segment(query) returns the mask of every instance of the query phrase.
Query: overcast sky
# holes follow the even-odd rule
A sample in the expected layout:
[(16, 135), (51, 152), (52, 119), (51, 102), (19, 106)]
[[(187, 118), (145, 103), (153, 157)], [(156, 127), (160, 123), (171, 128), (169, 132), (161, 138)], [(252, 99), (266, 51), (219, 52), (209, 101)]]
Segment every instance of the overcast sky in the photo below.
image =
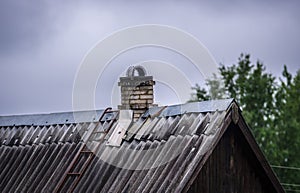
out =
[[(300, 2), (296, 0), (278, 1), (209, 1), (205, 2), (197, 1), (116, 1), (111, 2), (86, 0), (82, 1), (71, 0), (67, 1), (51, 0), (45, 1), (21, 0), (0, 0), (0, 114), (16, 114), (67, 111), (72, 110), (72, 90), (77, 71), (84, 57), (99, 41), (118, 30), (127, 27), (144, 24), (161, 24), (175, 27), (190, 33), (206, 46), (217, 62), (229, 65), (236, 61), (241, 52), (250, 53), (254, 61), (260, 59), (267, 67), (267, 71), (279, 76), (285, 63), (292, 73), (299, 69), (300, 32), (299, 11)], [(186, 73), (191, 72), (191, 83), (202, 82), (192, 73), (193, 69), (187, 67), (183, 59), (167, 50), (151, 48), (140, 48), (142, 49), (131, 50), (113, 61), (114, 65), (119, 65), (122, 72), (130, 65), (149, 59), (165, 60), (176, 65)], [(119, 73), (108, 75), (106, 80), (98, 83), (103, 85), (96, 92), (96, 108), (103, 108), (110, 105), (110, 95), (113, 85), (117, 81)], [(161, 85), (157, 90), (156, 101), (160, 104), (170, 104), (170, 89)]]

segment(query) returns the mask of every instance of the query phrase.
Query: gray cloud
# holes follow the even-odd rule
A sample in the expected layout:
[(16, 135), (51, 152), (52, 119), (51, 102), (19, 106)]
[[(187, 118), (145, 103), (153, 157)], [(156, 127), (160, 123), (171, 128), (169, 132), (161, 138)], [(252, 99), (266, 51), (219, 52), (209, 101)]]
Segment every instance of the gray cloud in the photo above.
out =
[[(0, 104), (0, 114), (11, 114), (60, 111), (71, 110), (72, 100), (72, 87), (76, 72), (85, 54), (99, 41), (115, 31), (128, 26), (151, 23), (168, 25), (177, 27), (190, 33), (199, 39), (211, 52), (218, 62), (229, 64), (235, 62), (241, 51), (251, 53), (255, 61), (259, 57), (266, 64), (269, 71), (279, 75), (283, 64), (287, 64), (291, 71), (299, 70), (298, 53), (300, 46), (298, 35), (300, 31), (299, 14), (297, 9), (299, 5), (298, 1), (230, 1), (214, 1), (207, 3), (196, 1), (183, 2), (179, 1), (121, 1), (106, 3), (99, 1), (34, 1), (30, 0), (18, 1), (11, 1), (5, 0), (0, 2), (0, 87), (1, 91)], [(136, 51), (119, 60), (114, 61), (114, 65), (119, 65), (126, 69), (126, 65), (144, 58), (153, 59), (155, 53), (158, 58), (173, 62), (178, 66), (188, 64), (171, 54), (152, 50), (151, 53)], [(100, 97), (98, 107), (106, 106), (110, 97)], [(108, 92), (116, 77), (99, 84), (111, 85), (103, 88)], [(202, 81), (195, 79), (196, 75), (191, 75), (193, 81)], [(97, 91), (99, 97), (102, 91)], [(136, 56), (140, 53), (144, 56)]]

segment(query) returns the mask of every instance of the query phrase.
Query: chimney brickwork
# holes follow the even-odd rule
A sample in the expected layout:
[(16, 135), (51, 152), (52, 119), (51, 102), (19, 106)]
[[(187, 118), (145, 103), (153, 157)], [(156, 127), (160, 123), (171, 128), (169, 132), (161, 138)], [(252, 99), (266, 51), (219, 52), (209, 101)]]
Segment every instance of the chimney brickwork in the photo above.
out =
[(155, 81), (153, 81), (153, 77), (151, 76), (146, 76), (146, 72), (144, 68), (141, 66), (131, 66), (127, 71), (127, 76), (125, 77), (120, 77), (120, 81), (118, 84), (121, 88), (121, 105), (118, 106), (118, 109), (122, 110), (125, 109), (129, 109), (133, 110), (133, 116), (134, 120), (136, 120), (150, 107), (155, 106), (157, 105), (153, 104), (154, 100), (153, 86), (155, 85)]

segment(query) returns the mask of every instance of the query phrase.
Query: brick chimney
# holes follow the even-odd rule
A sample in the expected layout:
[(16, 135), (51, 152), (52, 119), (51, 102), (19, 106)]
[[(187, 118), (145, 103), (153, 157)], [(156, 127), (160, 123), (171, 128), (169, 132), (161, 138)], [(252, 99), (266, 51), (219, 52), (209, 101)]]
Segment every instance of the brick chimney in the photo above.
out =
[(146, 76), (146, 70), (141, 66), (130, 66), (126, 73), (126, 77), (120, 77), (120, 82), (117, 83), (121, 88), (121, 103), (118, 107), (119, 110), (129, 109), (133, 110), (133, 116), (134, 120), (137, 120), (149, 107), (156, 106), (153, 102), (154, 101), (153, 92), (153, 87), (155, 83), (152, 76)]

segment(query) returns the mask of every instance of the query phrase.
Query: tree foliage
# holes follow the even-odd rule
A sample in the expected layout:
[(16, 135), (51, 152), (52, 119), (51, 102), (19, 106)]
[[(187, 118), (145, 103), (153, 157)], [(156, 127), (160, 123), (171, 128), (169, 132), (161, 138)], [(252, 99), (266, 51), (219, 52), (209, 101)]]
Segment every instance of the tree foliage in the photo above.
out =
[[(300, 148), (300, 70), (293, 79), (290, 73), (288, 73), (285, 66), (283, 74), (285, 81), (280, 80), (281, 82), (279, 89), (276, 96), (277, 107), (276, 118), (274, 122), (273, 128), (279, 131), (279, 139), (277, 144), (278, 152), (279, 150), (277, 161), (278, 165), (290, 166), (299, 168), (300, 164), (299, 156)], [(299, 170), (277, 170), (276, 171), (283, 182), (287, 182), (290, 184), (299, 184), (300, 174)]]
[(275, 78), (272, 74), (265, 72), (265, 67), (261, 62), (257, 61), (256, 64), (252, 64), (250, 60), (250, 55), (242, 55), (238, 58), (238, 65), (234, 65), (230, 67), (227, 67), (223, 65), (220, 68), (220, 73), (224, 79), (225, 87), (229, 89), (227, 89), (229, 96), (236, 99), (240, 105), (241, 109), (243, 110), (243, 114), (247, 122), (252, 130), (258, 141), (260, 146), (264, 148), (267, 155), (271, 160), (275, 156), (272, 148), (276, 142), (276, 131), (272, 130), (270, 126), (274, 118), (273, 114), (274, 108), (273, 98), (276, 89), (275, 84)]
[(225, 98), (227, 97), (226, 90), (223, 83), (222, 78), (217, 76), (216, 74), (213, 74), (213, 76), (211, 79), (207, 79), (206, 82), (206, 86), (208, 86), (208, 91), (204, 88), (203, 88), (198, 84), (197, 84), (191, 89), (194, 91), (196, 92), (192, 93), (191, 98), (189, 101), (190, 102), (201, 101), (208, 100), (212, 100)]
[[(230, 66), (221, 65), (219, 69), (221, 77), (219, 79), (216, 75), (211, 79), (207, 80), (207, 84), (208, 90), (198, 85), (192, 88), (198, 94), (194, 94), (193, 101), (199, 101), (211, 99), (228, 98), (235, 98), (242, 109), (244, 118), (249, 125), (258, 143), (264, 152), (270, 163), (274, 165), (300, 167), (300, 161), (297, 156), (300, 151), (300, 70), (293, 79), (285, 64), (283, 69), (282, 78), (277, 79), (273, 74), (267, 72), (263, 63), (259, 61), (252, 63), (249, 54), (241, 54), (237, 63)], [(285, 183), (299, 183), (300, 173), (294, 174), (290, 171), (279, 169), (275, 169), (281, 181)]]

